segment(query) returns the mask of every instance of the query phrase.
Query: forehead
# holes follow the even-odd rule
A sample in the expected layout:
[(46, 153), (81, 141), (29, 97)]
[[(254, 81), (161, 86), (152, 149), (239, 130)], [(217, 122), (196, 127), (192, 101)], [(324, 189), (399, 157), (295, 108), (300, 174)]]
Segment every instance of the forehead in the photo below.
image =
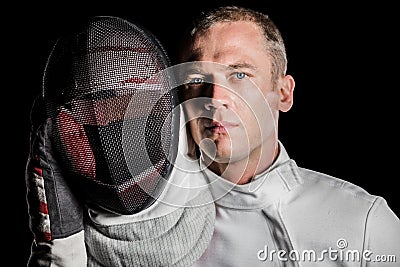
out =
[(235, 22), (218, 22), (212, 25), (210, 28), (196, 36), (192, 48), (192, 59), (196, 60), (200, 60), (205, 57), (213, 60), (222, 58), (227, 55), (234, 54), (237, 56), (241, 55), (249, 55), (260, 56), (256, 54), (264, 53), (266, 56), (266, 49), (264, 37), (260, 28), (255, 23), (247, 21), (237, 21)]

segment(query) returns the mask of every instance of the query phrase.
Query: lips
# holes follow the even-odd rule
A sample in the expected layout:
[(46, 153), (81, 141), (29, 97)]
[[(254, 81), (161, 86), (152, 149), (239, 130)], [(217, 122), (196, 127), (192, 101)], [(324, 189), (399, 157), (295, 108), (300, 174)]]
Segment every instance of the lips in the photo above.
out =
[(231, 130), (236, 127), (239, 126), (237, 123), (226, 121), (216, 121), (212, 120), (204, 125), (206, 131), (210, 132), (214, 134), (220, 134), (227, 133), (227, 131)]

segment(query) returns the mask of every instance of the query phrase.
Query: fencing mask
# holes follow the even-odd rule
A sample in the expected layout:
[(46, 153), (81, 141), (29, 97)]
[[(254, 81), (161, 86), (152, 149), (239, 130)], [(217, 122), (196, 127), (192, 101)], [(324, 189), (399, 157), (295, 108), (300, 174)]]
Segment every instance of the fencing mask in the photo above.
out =
[(71, 174), (73, 184), (77, 186), (87, 202), (119, 214), (134, 214), (149, 207), (162, 192), (171, 171), (177, 152), (179, 113), (174, 112), (174, 107), (178, 104), (177, 95), (169, 86), (170, 78), (155, 74), (169, 67), (169, 60), (163, 48), (153, 35), (137, 25), (116, 17), (99, 16), (93, 19), (84, 26), (60, 38), (54, 46), (47, 63), (43, 80), (43, 98), (46, 104), (47, 112), (52, 119), (52, 132), (56, 150), (65, 170)]

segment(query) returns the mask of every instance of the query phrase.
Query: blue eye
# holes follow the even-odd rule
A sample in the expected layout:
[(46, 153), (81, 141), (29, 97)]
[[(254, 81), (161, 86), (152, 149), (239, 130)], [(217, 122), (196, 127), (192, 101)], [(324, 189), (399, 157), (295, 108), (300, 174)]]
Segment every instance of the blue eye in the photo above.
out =
[(235, 75), (237, 79), (244, 79), (246, 76), (246, 74), (242, 72), (236, 72)]
[(188, 84), (193, 85), (197, 85), (203, 83), (204, 81), (203, 79), (199, 77), (195, 77), (195, 78), (190, 79), (188, 83)]

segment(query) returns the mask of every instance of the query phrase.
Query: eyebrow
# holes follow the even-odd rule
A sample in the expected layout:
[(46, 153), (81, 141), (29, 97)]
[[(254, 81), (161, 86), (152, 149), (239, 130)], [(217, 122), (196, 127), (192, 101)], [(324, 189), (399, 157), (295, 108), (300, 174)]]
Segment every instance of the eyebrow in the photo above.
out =
[(241, 69), (245, 68), (255, 70), (257, 69), (256, 66), (253, 65), (248, 63), (242, 62), (237, 62), (239, 63), (229, 64), (228, 67), (229, 69), (233, 69), (233, 70), (237, 69)]

